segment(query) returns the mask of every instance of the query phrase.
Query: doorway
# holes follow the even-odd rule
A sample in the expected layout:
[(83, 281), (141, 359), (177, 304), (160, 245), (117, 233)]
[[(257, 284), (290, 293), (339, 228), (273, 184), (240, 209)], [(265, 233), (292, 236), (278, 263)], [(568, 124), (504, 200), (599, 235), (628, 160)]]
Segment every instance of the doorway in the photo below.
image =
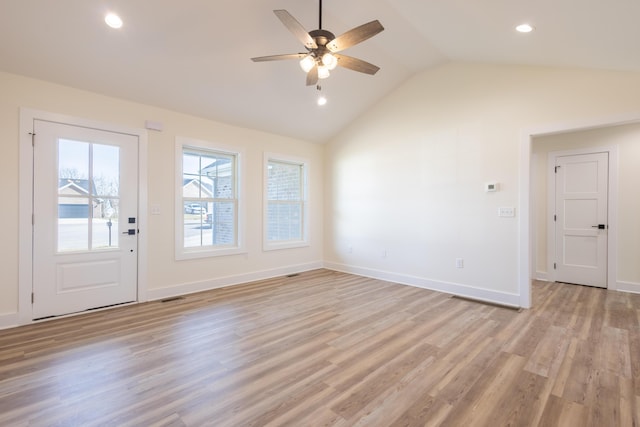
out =
[[(19, 317), (22, 324), (45, 318), (72, 314), (89, 310), (145, 300), (146, 292), (146, 243), (140, 219), (146, 217), (146, 180), (140, 178), (146, 175), (146, 131), (131, 129), (69, 117), (23, 109), (21, 113), (21, 128), (20, 243), (20, 278)], [(24, 224), (28, 212), (31, 224)]]

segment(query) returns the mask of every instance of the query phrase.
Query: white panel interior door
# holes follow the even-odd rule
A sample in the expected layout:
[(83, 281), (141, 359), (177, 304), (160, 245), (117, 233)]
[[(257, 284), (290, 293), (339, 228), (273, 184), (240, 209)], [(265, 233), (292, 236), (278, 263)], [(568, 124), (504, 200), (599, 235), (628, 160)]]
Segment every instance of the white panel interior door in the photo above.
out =
[(130, 135), (51, 122), (35, 120), (34, 171), (33, 282), (33, 319), (79, 312), (89, 309), (135, 301), (137, 297), (137, 257), (138, 137)]
[(607, 253), (608, 223), (607, 219), (608, 205), (608, 153), (596, 153), (556, 157), (556, 281), (602, 287), (607, 287)]

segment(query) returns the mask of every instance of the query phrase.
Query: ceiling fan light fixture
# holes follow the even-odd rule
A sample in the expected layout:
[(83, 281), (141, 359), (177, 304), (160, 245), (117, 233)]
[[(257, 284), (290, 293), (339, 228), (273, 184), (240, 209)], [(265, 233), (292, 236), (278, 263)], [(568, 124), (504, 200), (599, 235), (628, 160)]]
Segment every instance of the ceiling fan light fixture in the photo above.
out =
[(322, 57), (322, 62), (325, 67), (329, 70), (332, 70), (336, 68), (338, 61), (336, 57), (330, 53), (325, 53)]
[(318, 78), (321, 79), (325, 79), (329, 77), (330, 76), (330, 72), (328, 68), (325, 66), (320, 65), (319, 67), (318, 65)]
[(311, 55), (306, 55), (300, 62), (300, 66), (305, 73), (308, 73), (316, 64), (315, 58)]

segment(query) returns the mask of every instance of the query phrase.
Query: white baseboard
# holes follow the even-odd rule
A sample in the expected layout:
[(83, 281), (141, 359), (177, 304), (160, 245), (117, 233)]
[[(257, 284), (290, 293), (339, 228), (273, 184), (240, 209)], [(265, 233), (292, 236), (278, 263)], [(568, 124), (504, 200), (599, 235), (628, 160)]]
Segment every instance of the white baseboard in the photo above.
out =
[(540, 281), (549, 281), (548, 273), (547, 272), (537, 271), (536, 270), (534, 279)]
[(147, 290), (147, 301), (157, 300), (209, 290), (261, 280), (323, 268), (322, 262), (318, 261), (310, 263), (289, 266), (272, 269), (253, 272), (195, 282), (179, 284), (170, 287)]
[(19, 317), (17, 313), (13, 313), (11, 314), (0, 314), (0, 330), (5, 329), (12, 328), (18, 326), (19, 326)]
[(323, 267), (328, 269), (388, 281), (451, 294), (472, 299), (513, 307), (520, 307), (520, 296), (516, 294), (507, 293), (479, 288), (461, 284), (431, 280), (426, 278), (372, 269), (329, 262), (325, 262)]
[(639, 293), (640, 295), (640, 283), (629, 282), (617, 281), (616, 286), (617, 284), (617, 290), (619, 291), (633, 293)]

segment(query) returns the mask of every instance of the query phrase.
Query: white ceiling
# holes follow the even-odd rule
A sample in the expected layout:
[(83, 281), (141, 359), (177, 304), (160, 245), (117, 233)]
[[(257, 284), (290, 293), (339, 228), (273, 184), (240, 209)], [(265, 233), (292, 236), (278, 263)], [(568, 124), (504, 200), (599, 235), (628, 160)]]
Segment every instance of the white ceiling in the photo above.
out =
[[(464, 61), (582, 67), (640, 71), (640, 2), (636, 0), (353, 0), (324, 0), (323, 27), (337, 35), (375, 18), (381, 21), (386, 31), (344, 52), (382, 67), (374, 77), (338, 67), (321, 86), (330, 103), (323, 107), (316, 106), (316, 88), (305, 86), (305, 76), (295, 61), (253, 63), (251, 57), (305, 51), (296, 38), (285, 28), (271, 10), (286, 9), (309, 31), (318, 27), (318, 0), (311, 0), (0, 0), (0, 70), (11, 72), (233, 124), (317, 142), (324, 142), (391, 90), (416, 73), (449, 61)], [(124, 27), (119, 30), (108, 29), (103, 20), (106, 11), (115, 11), (123, 17)], [(536, 31), (527, 35), (514, 32), (514, 26), (525, 21), (535, 25)]]

